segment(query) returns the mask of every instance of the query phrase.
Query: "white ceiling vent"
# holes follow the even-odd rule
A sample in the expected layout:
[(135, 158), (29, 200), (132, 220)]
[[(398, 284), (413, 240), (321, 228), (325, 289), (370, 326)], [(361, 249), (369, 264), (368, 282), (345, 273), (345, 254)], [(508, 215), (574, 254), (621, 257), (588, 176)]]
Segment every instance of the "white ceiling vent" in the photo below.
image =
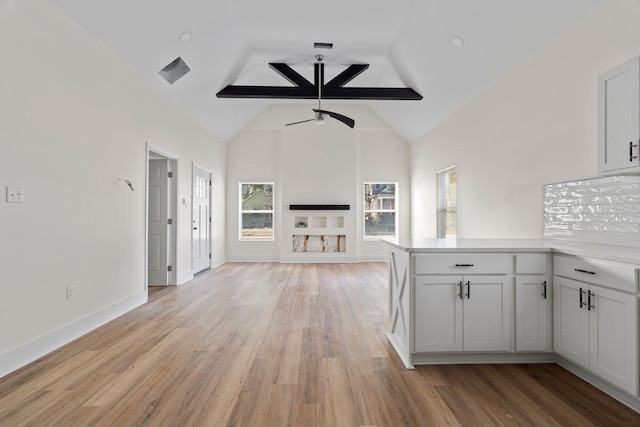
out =
[(190, 71), (190, 69), (180, 56), (176, 59), (159, 71), (159, 73), (168, 83), (172, 84), (181, 78)]
[(325, 49), (333, 49), (333, 43), (315, 42), (314, 44), (314, 48)]

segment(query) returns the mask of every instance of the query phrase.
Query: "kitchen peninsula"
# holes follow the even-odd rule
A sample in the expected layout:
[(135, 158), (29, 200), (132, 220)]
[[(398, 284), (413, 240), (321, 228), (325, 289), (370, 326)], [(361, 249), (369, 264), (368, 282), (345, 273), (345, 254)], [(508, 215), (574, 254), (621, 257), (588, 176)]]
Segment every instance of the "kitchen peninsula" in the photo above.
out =
[(427, 239), (423, 240), (389, 239), (384, 241), (390, 247), (389, 296), (390, 329), (387, 336), (406, 367), (410, 369), (420, 364), (455, 363), (493, 363), (556, 362), (634, 408), (640, 409), (638, 394), (638, 274), (640, 267), (640, 249), (636, 248), (548, 239)]

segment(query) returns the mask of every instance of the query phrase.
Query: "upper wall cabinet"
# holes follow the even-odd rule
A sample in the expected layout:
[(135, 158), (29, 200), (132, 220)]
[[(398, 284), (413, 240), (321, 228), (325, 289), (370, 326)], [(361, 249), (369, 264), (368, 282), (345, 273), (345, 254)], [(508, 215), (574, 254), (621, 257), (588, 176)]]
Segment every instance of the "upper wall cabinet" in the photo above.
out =
[(640, 74), (639, 69), (640, 57), (636, 57), (598, 76), (598, 169), (600, 174), (640, 173)]

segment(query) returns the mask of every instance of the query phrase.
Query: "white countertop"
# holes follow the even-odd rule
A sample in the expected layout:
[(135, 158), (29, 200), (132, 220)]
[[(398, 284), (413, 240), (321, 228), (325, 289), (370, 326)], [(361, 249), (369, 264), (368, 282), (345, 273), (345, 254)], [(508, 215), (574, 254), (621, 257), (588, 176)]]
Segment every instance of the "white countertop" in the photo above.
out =
[(551, 239), (380, 239), (385, 243), (395, 248), (406, 252), (417, 253), (477, 252), (548, 252), (598, 258), (613, 261), (640, 264), (640, 248), (617, 246), (601, 244), (573, 242)]

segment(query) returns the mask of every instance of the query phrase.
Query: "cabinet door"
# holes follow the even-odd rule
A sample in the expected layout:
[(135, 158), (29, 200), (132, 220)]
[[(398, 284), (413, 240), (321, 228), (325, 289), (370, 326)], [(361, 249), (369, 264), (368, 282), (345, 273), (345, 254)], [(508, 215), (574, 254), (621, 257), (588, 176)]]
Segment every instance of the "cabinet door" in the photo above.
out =
[[(564, 357), (588, 369), (589, 355), (588, 312), (586, 308), (588, 284), (554, 276), (553, 281), (554, 329), (554, 351)], [(580, 292), (583, 292), (583, 307), (580, 306)]]
[(429, 352), (462, 351), (462, 301), (460, 295), (460, 284), (462, 280), (462, 276), (420, 276), (415, 278), (414, 319), (414, 352)]
[(640, 84), (639, 59), (635, 58), (599, 76), (598, 85), (598, 125), (599, 169), (600, 173), (629, 172), (639, 168), (640, 162), (637, 145), (640, 139)]
[(521, 276), (516, 277), (515, 291), (516, 299), (516, 351), (551, 351), (549, 330), (551, 321), (551, 316), (550, 303), (552, 295), (551, 283), (545, 275)]
[(599, 286), (591, 286), (591, 306), (589, 312), (590, 351), (590, 369), (596, 374), (629, 392), (636, 396), (638, 389), (638, 355), (637, 346), (638, 342), (637, 311), (637, 298), (633, 295), (598, 287)]
[(464, 339), (463, 350), (468, 351), (509, 351), (511, 344), (511, 334), (513, 286), (512, 279), (508, 280), (507, 276), (463, 276), (463, 286), (464, 292), (463, 299), (464, 311), (463, 315), (464, 321), (463, 335)]

